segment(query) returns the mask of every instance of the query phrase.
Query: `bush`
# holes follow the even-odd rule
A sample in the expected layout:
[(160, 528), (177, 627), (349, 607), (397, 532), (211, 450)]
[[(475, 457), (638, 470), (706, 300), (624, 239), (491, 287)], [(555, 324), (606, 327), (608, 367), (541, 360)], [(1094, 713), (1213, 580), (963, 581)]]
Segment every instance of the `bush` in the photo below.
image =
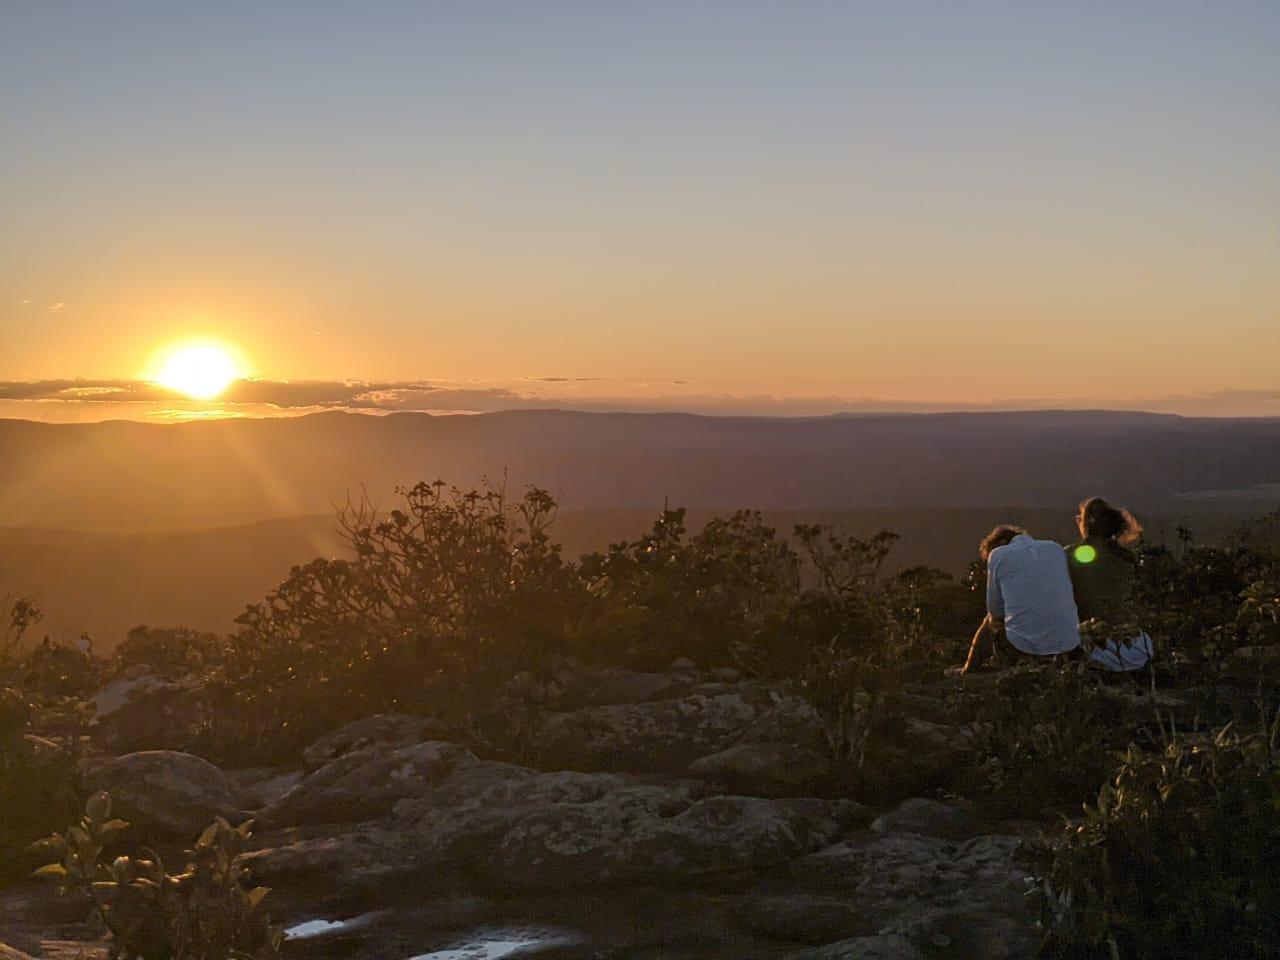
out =
[(1112, 768), (1114, 753), (1125, 748), (1134, 736), (1143, 736), (1142, 703), (1104, 697), (1099, 686), (1106, 682), (1080, 660), (1063, 663), (1021, 661), (994, 677), (994, 686), (974, 693), (974, 721), (970, 726), (973, 754), (958, 784), (967, 792), (987, 796), (1012, 814), (1032, 818), (1070, 814), (1096, 795), (1097, 788)]
[(0, 876), (10, 876), (23, 870), (21, 852), (34, 838), (56, 827), (75, 806), (75, 767), (78, 726), (68, 722), (73, 734), (60, 743), (35, 734), (33, 723), (42, 714), (74, 715), (74, 704), (60, 699), (47, 709), (42, 696), (37, 703), (20, 684), (32, 671), (23, 651), (24, 635), (40, 619), (40, 611), (28, 600), (7, 601), (3, 629), (0, 633)]
[(268, 889), (248, 886), (246, 873), (235, 863), (252, 831), (252, 820), (234, 828), (220, 818), (205, 830), (186, 855), (185, 871), (175, 875), (168, 874), (159, 855), (145, 847), (143, 857), (117, 856), (108, 864), (104, 856), (116, 838), (127, 829), (128, 823), (111, 817), (111, 797), (100, 792), (89, 799), (79, 823), (40, 842), (39, 849), (53, 859), (35, 873), (56, 880), (65, 888), (89, 894), (98, 916), (111, 934), (110, 960), (266, 960), (280, 956), (282, 934), (259, 909)]
[[(25, 871), (22, 852), (32, 840), (57, 826), (78, 803), (74, 754), (59, 745), (25, 732), (25, 727), (0, 735), (0, 841), (0, 877), (8, 878)], [(0, 723), (13, 724), (12, 704), (19, 697), (11, 690), (0, 692)]]
[(24, 660), (24, 644), (26, 635), (31, 628), (43, 618), (43, 612), (28, 598), (15, 598), (6, 596), (0, 607), (0, 686), (13, 685)]
[(541, 667), (563, 640), (566, 622), (573, 619), (575, 598), (583, 594), (546, 532), (557, 511), (554, 499), (535, 487), (513, 504), (501, 490), (461, 491), (437, 482), (402, 491), (403, 505), (381, 519), (367, 501), (341, 511), (338, 519), (354, 559), (318, 559), (296, 569), (266, 599), (237, 618), (241, 628), (226, 649), (224, 662), (210, 676), (216, 740), (251, 751), (270, 735), (274, 751), (296, 750), (321, 732), (368, 713), (388, 711), (429, 711), (464, 716), (483, 706), (494, 685), (526, 667)]
[(130, 630), (115, 652), (114, 658), (118, 669), (124, 669), (144, 665), (153, 672), (168, 679), (175, 679), (192, 672), (215, 666), (226, 658), (227, 641), (215, 634), (184, 628), (153, 628), (146, 626), (137, 626)]
[(1131, 960), (1174, 960), (1199, 957), (1272, 958), (1280, 954), (1280, 714), (1274, 726), (1238, 734), (1227, 728), (1215, 736), (1179, 737), (1159, 751), (1130, 748), (1118, 770), (1080, 820), (1068, 823), (1064, 831), (1031, 853), (1041, 878), (1041, 900), (1047, 931), (1044, 955), (1065, 960), (1091, 960), (1119, 956)]
[(577, 573), (596, 602), (590, 627), (593, 649), (574, 649), (592, 659), (609, 659), (648, 669), (661, 669), (678, 657), (689, 657), (706, 666), (736, 663), (754, 668), (755, 650), (776, 629), (798, 589), (800, 561), (794, 552), (755, 511), (740, 511), (727, 518), (712, 518), (698, 535), (686, 539), (685, 509), (664, 510), (648, 534), (635, 541), (612, 544), (607, 552), (584, 557)]

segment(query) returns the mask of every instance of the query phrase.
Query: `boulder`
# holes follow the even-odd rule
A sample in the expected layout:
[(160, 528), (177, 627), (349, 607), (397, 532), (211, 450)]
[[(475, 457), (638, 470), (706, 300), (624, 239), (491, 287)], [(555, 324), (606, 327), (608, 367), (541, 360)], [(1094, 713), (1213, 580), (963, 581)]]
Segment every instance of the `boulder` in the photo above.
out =
[(867, 926), (856, 906), (847, 898), (801, 893), (793, 894), (748, 895), (735, 903), (739, 919), (754, 934), (784, 941), (819, 944), (828, 943), (852, 936)]
[(1033, 955), (1035, 923), (1027, 904), (1025, 871), (1013, 860), (1020, 839), (1009, 836), (982, 836), (958, 843), (922, 834), (867, 831), (793, 862), (790, 870), (798, 883), (814, 892), (836, 892), (851, 899), (874, 929), (919, 943), (929, 942), (949, 944), (948, 955), (974, 960), (1012, 960)]
[(751, 744), (774, 743), (786, 745), (793, 748), (805, 748), (814, 752), (826, 754), (829, 750), (822, 722), (812, 705), (802, 698), (780, 689), (770, 689), (769, 694), (772, 705), (763, 710), (756, 719), (741, 731), (735, 742)]
[(276, 802), (299, 784), (305, 775), (302, 771), (285, 768), (264, 767), (266, 768), (251, 768), (227, 771), (227, 775), (238, 788), (243, 791), (254, 809), (260, 809)]
[(725, 796), (701, 799), (674, 816), (663, 816), (647, 798), (632, 791), (620, 791), (590, 803), (562, 805), (530, 813), (508, 830), (495, 850), (483, 859), (482, 867), (492, 880), (527, 890), (567, 888), (617, 882), (682, 885), (701, 876), (734, 871), (755, 871), (776, 867), (821, 846), (842, 832), (836, 805), (818, 800), (773, 800), (749, 797)]
[(375, 744), (398, 746), (409, 746), (430, 739), (451, 739), (440, 721), (424, 716), (405, 714), (376, 714), (352, 722), (318, 739), (304, 750), (304, 759), (309, 769), (317, 769), (332, 761)]
[(871, 825), (871, 830), (882, 833), (903, 832), (942, 838), (958, 838), (973, 835), (973, 817), (969, 810), (963, 806), (922, 798), (910, 798), (899, 804), (895, 809), (880, 816)]
[(933, 750), (886, 741), (873, 741), (868, 747), (866, 759), (860, 772), (857, 787), (859, 794), (866, 802), (881, 805), (896, 803), (907, 798), (950, 788), (958, 772), (964, 769), (964, 754), (956, 750), (947, 749)]
[(461, 766), (473, 765), (479, 762), (470, 752), (451, 743), (429, 741), (407, 745), (378, 743), (339, 757), (308, 776), (262, 812), (264, 823), (277, 826), (358, 821), (389, 815), (397, 801), (419, 795)]
[(902, 937), (891, 935), (886, 936), (879, 935), (851, 939), (829, 944), (825, 946), (788, 955), (784, 960), (923, 960), (923, 955), (913, 947), (910, 941)]
[(642, 703), (657, 699), (668, 699), (686, 692), (693, 684), (693, 679), (685, 674), (671, 673), (642, 672), (618, 668), (607, 668), (599, 670), (579, 670), (567, 676), (563, 682), (563, 688), (554, 701), (556, 710), (567, 711), (590, 707)]
[(547, 769), (682, 774), (693, 761), (733, 745), (747, 727), (775, 710), (780, 696), (764, 685), (742, 685), (723, 692), (690, 694), (686, 696), (641, 703), (591, 707), (568, 712), (550, 713), (542, 722), (535, 738), (539, 751), (539, 765)]
[(434, 872), (476, 868), (490, 874), (501, 885), (545, 884), (552, 887), (575, 886), (578, 878), (565, 876), (528, 879), (537, 869), (523, 865), (517, 878), (503, 876), (503, 867), (495, 865), (496, 853), (512, 831), (531, 819), (577, 818), (597, 824), (589, 837), (606, 832), (622, 833), (632, 822), (673, 816), (693, 804), (695, 783), (648, 784), (624, 775), (568, 771), (540, 773), (507, 764), (485, 763), (456, 773), (436, 789), (419, 798), (397, 804), (396, 819), (405, 825), (412, 855)]
[(160, 676), (134, 669), (109, 682), (96, 692), (89, 702), (94, 709), (95, 716), (99, 721), (117, 712), (136, 696), (143, 696), (149, 691), (170, 686), (170, 682)]
[(132, 753), (95, 765), (85, 771), (85, 782), (91, 791), (104, 790), (111, 793), (117, 815), (140, 826), (173, 834), (188, 835), (198, 833), (219, 815), (237, 824), (247, 818), (251, 800), (223, 771), (199, 757), (175, 751), (158, 750)]
[(7, 945), (0, 943), (0, 960), (34, 960), (29, 955)]
[(811, 794), (818, 788), (830, 782), (833, 772), (833, 765), (830, 759), (812, 748), (775, 743), (753, 743), (734, 746), (696, 760), (688, 769), (689, 775), (715, 781), (737, 792), (765, 796), (799, 796)]
[(285, 831), (279, 834), (266, 834), (256, 838), (263, 846), (241, 857), (242, 865), (251, 869), (255, 881), (278, 885), (282, 881), (302, 878), (308, 888), (318, 885), (331, 890), (365, 892), (379, 883), (400, 880), (417, 873), (417, 863), (402, 854), (403, 835), (398, 831), (373, 823), (331, 835), (296, 837), (296, 831)]
[(95, 737), (111, 751), (182, 750), (190, 745), (209, 714), (210, 708), (203, 682), (195, 677), (171, 681), (136, 668), (102, 687), (90, 701), (95, 711)]
[[(777, 800), (738, 796), (704, 797), (704, 786), (696, 781), (652, 781), (615, 773), (568, 771), (544, 773), (506, 763), (481, 761), (455, 747), (415, 760), (413, 751), (450, 745), (426, 744), (398, 750), (372, 747), (338, 760), (314, 774), (267, 813), (271, 823), (355, 819), (394, 801), (393, 817), (303, 838), (285, 833), (264, 842), (265, 849), (253, 855), (263, 877), (315, 873), (340, 886), (356, 887), (373, 876), (484, 876), (491, 885), (530, 891), (568, 889), (610, 883), (684, 884), (703, 875), (774, 867), (823, 847), (847, 833), (858, 812), (856, 805), (812, 799)], [(387, 770), (402, 771), (394, 782)]]

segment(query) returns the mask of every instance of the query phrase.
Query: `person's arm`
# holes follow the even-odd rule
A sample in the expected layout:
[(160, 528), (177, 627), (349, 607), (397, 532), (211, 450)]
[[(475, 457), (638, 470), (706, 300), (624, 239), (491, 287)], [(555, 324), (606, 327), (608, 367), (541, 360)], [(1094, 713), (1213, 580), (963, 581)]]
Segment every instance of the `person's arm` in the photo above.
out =
[(994, 625), (1003, 623), (1005, 615), (1005, 608), (997, 574), (994, 564), (989, 564), (987, 573), (986, 594), (986, 604), (988, 615), (988, 620)]
[[(967, 674), (974, 666), (978, 658), (979, 652), (984, 642), (993, 637), (995, 629), (991, 615), (988, 614), (973, 635), (967, 657), (963, 665), (959, 668), (958, 673), (962, 675)], [(955, 667), (950, 669), (955, 672)]]

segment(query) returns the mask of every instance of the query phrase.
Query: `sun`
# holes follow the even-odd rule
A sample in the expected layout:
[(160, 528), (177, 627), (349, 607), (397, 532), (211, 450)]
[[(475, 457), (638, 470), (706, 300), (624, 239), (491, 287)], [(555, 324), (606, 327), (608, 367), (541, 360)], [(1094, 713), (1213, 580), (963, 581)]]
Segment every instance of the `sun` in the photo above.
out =
[(222, 394), (232, 383), (244, 377), (231, 349), (212, 341), (176, 344), (164, 351), (153, 380), (160, 385), (196, 400), (210, 400)]

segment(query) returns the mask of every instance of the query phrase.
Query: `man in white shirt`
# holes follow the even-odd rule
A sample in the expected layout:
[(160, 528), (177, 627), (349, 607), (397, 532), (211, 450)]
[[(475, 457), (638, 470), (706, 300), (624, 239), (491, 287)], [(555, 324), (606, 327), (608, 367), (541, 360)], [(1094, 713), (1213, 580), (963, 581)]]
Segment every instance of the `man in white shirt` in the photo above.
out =
[(1069, 652), (1079, 647), (1078, 615), (1066, 559), (1061, 546), (1053, 541), (1034, 539), (1021, 528), (1010, 525), (997, 526), (982, 542), (979, 553), (987, 563), (987, 616), (973, 638), (967, 660), (959, 672), (963, 674), (973, 668), (985, 643), (994, 643), (1001, 632), (1017, 651), (1031, 656), (1052, 656)]

